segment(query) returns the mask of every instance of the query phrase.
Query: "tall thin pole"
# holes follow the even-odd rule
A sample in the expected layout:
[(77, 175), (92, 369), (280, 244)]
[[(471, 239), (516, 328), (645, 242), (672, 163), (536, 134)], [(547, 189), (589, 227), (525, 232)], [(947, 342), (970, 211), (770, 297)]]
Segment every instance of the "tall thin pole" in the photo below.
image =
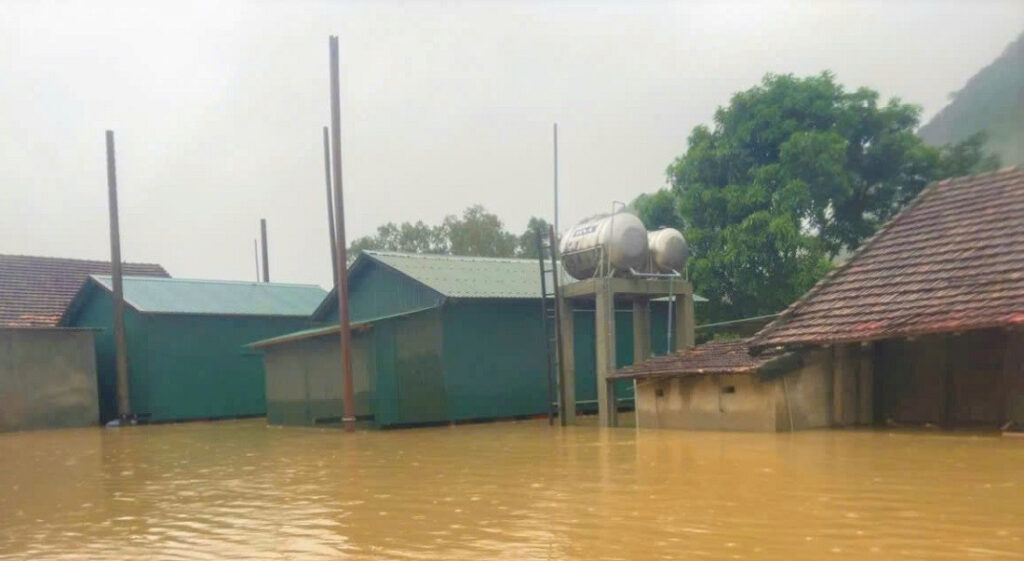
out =
[(338, 283), (338, 270), (335, 223), (332, 192), (332, 181), (329, 129), (326, 125), (323, 129), (323, 138), (324, 160), (326, 190), (327, 212), (329, 225), (330, 245), (332, 264), (332, 270), (334, 281), (334, 286), (337, 287)]
[(269, 272), (268, 247), (267, 236), (267, 224), (266, 219), (261, 219), (260, 222), (261, 228), (262, 250), (263, 283), (270, 283)]
[(338, 41), (337, 35), (329, 38), (330, 58), (331, 126), (331, 142), (336, 229), (336, 253), (337, 293), (339, 309), (339, 326), (342, 361), (344, 414), (343, 421), (347, 432), (354, 431), (355, 415), (351, 347), (351, 338), (349, 320), (347, 265), (342, 176), (341, 154), (339, 62)]
[(126, 342), (124, 327), (124, 307), (122, 267), (120, 244), (114, 133), (110, 130), (106, 130), (106, 153), (111, 253), (111, 260), (114, 306), (114, 331), (116, 362), (116, 391), (118, 415), (122, 421), (127, 420), (131, 413), (130, 383), (128, 369)]
[(259, 261), (258, 242), (256, 238), (254, 238), (253, 241), (254, 256), (255, 272), (255, 276), (256, 282), (260, 282), (260, 270)]
[(553, 129), (553, 161), (554, 189), (554, 210), (553, 223), (556, 234), (560, 233), (559, 224), (559, 187), (558, 182), (559, 178), (558, 169), (558, 125), (554, 122)]

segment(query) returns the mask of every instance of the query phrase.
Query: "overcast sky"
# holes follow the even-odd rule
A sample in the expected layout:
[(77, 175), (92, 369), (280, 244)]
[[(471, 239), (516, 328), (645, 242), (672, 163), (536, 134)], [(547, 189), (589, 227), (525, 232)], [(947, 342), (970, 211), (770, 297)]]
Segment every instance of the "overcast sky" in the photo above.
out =
[(329, 285), (330, 275), (320, 128), (329, 121), (328, 35), (341, 36), (344, 177), (349, 239), (370, 233), (384, 221), (423, 220), (431, 224), (476, 202), (501, 216), (509, 230), (522, 231), (530, 215), (551, 216), (552, 122), (560, 124), (561, 226), (664, 185), (666, 166), (685, 150), (687, 134), (737, 91), (753, 86), (768, 72), (808, 75), (831, 69), (847, 87), (866, 86), (923, 106), (926, 120), (977, 70), (992, 61), (1024, 28), (1024, 1), (882, 2), (477, 3), (240, 2), (236, 3), (1, 3), (0, 8), (0, 253), (109, 259), (103, 133), (108, 127), (116, 132), (124, 260), (161, 263), (178, 278), (254, 279), (253, 245), (261, 216), (269, 219), (271, 280)]

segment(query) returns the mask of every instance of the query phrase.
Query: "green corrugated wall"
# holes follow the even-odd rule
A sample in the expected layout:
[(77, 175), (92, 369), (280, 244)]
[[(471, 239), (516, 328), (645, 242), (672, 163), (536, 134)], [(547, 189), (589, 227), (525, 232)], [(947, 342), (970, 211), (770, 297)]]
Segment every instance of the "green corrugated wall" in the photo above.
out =
[(447, 303), (442, 312), (445, 382), (448, 399), (448, 419), (454, 421), (539, 414), (547, 411), (547, 389), (544, 341), (540, 319), (539, 301), (521, 300), (464, 300)]
[[(142, 314), (126, 306), (125, 321), (133, 412), (157, 421), (260, 415), (266, 411), (264, 374), (260, 356), (244, 347), (248, 343), (302, 329), (308, 325), (307, 318), (180, 315), (172, 314)], [(113, 346), (112, 297), (107, 291), (93, 290), (72, 323), (76, 326), (101, 328), (96, 337), (97, 370), (101, 420), (105, 422), (116, 417), (116, 371)]]

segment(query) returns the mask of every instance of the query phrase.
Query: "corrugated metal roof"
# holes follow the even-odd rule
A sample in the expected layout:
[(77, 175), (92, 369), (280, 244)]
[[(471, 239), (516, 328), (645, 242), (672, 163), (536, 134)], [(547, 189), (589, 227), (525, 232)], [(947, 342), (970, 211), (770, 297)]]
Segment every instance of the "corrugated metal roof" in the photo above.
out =
[[(250, 343), (245, 346), (252, 348), (259, 348), (335, 334), (340, 331), (340, 324), (335, 324), (298, 331)], [(389, 315), (354, 322), (350, 323), (350, 329), (355, 332), (369, 330), (373, 324), (389, 319), (412, 315), (436, 308), (437, 307), (427, 307)]]
[[(404, 253), (369, 250), (363, 250), (363, 254), (412, 278), (447, 297), (470, 298), (539, 298), (541, 289), (538, 263), (537, 259), (479, 257)], [(694, 294), (694, 302), (703, 302), (707, 300)]]
[[(271, 316), (309, 316), (326, 295), (326, 291), (314, 285), (205, 280), (150, 278), (145, 277), (124, 277), (123, 287), (126, 304), (141, 312), (152, 313)], [(111, 276), (92, 275), (90, 280), (108, 290), (112, 290)]]
[(468, 298), (538, 298), (540, 293), (539, 265), (536, 259), (494, 258), (402, 253), (366, 250), (363, 254), (416, 280), (447, 297)]

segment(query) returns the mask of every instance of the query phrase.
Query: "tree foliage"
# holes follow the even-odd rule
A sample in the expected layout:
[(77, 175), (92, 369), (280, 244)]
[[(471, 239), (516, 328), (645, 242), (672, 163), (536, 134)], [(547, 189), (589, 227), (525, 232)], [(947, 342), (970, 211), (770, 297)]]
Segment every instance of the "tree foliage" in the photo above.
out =
[(697, 291), (710, 300), (702, 309), (704, 320), (715, 321), (773, 313), (784, 308), (827, 272), (835, 258), (855, 248), (908, 203), (929, 182), (942, 177), (971, 173), (994, 167), (998, 162), (982, 153), (983, 138), (973, 138), (958, 145), (939, 149), (928, 146), (915, 135), (921, 109), (894, 99), (881, 104), (878, 93), (864, 87), (848, 93), (829, 72), (803, 79), (788, 75), (767, 75), (760, 85), (734, 95), (728, 106), (716, 110), (713, 127), (697, 126), (689, 136), (689, 149), (667, 169), (671, 189), (639, 197), (633, 204), (647, 225), (685, 225), (685, 235), (693, 250), (688, 270)]
[(447, 215), (440, 225), (429, 226), (420, 221), (414, 223), (406, 222), (399, 225), (392, 222), (379, 226), (374, 235), (361, 237), (351, 243), (350, 250), (353, 254), (365, 249), (420, 253), (499, 257), (536, 257), (536, 239), (532, 229), (540, 227), (547, 231), (547, 222), (543, 219), (534, 217), (530, 219), (526, 232), (520, 235), (506, 231), (502, 222), (495, 214), (489, 213), (482, 205), (475, 205), (465, 209), (461, 215)]

